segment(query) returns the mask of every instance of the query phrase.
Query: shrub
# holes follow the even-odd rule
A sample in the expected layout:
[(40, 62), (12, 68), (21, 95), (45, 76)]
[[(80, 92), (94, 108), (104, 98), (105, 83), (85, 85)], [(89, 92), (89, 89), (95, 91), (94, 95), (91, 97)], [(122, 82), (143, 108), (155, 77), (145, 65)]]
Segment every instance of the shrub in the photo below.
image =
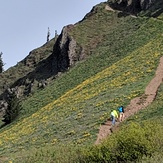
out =
[(100, 145), (96, 146), (93, 147), (88, 150), (83, 152), (83, 162), (126, 162), (137, 161), (142, 159), (142, 157), (150, 157), (156, 152), (160, 151), (163, 145), (163, 128), (161, 124), (157, 121), (153, 122), (148, 121), (141, 124), (136, 123), (132, 123), (128, 125), (123, 127), (122, 130), (112, 135)]

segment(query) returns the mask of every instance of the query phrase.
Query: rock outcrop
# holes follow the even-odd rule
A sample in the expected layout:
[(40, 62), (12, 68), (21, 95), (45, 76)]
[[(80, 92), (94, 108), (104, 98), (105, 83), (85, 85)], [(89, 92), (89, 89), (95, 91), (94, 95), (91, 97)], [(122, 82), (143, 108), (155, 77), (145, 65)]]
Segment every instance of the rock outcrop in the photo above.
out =
[(150, 7), (156, 3), (161, 2), (161, 0), (109, 0), (108, 2), (110, 6), (111, 6), (116, 9), (123, 10), (121, 11), (126, 11), (134, 14), (140, 12), (140, 11), (149, 9)]
[(59, 72), (63, 72), (76, 63), (74, 62), (81, 60), (83, 57), (83, 53), (82, 48), (78, 46), (76, 41), (69, 35), (69, 31), (73, 28), (73, 25), (68, 25), (63, 28), (62, 32), (59, 36), (57, 40), (55, 45), (54, 46), (52, 55), (50, 56), (51, 64), (52, 71), (54, 75), (58, 73)]

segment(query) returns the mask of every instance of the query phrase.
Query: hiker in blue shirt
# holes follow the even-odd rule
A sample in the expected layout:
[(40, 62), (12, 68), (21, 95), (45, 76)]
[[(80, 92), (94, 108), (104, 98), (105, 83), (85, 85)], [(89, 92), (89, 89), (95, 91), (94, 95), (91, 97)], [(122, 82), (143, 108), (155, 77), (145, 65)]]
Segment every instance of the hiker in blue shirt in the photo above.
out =
[(124, 108), (125, 107), (121, 106), (118, 108), (119, 114), (119, 122), (122, 122), (124, 118)]

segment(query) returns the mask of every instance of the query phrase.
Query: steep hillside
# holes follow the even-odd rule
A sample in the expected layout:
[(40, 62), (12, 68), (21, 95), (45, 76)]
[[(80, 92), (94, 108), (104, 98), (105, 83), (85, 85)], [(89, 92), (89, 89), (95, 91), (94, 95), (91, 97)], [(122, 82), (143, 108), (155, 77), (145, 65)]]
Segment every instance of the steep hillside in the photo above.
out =
[[(42, 67), (40, 64), (40, 69), (35, 69), (28, 74), (24, 74), (26, 78), (35, 72), (35, 76), (39, 75), (38, 79), (47, 79), (53, 77), (59, 72), (63, 72), (50, 82), (48, 86), (41, 90), (38, 90), (26, 98), (22, 101), (23, 109), (18, 119), (11, 124), (0, 129), (0, 161), (7, 161), (20, 162), (20, 160), (26, 162), (62, 162), (79, 162), (75, 160), (77, 156), (72, 156), (81, 148), (85, 148), (92, 146), (97, 138), (100, 125), (109, 117), (111, 109), (116, 107), (122, 104), (126, 107), (130, 102), (130, 100), (144, 93), (145, 88), (154, 76), (160, 58), (163, 54), (163, 35), (162, 31), (163, 27), (162, 13), (155, 17), (138, 16), (138, 17), (128, 14), (127, 15), (118, 10), (112, 10), (106, 5), (109, 3), (101, 3), (93, 8), (91, 12), (85, 16), (83, 20), (73, 25), (65, 27), (53, 47), (53, 52), (42, 60), (46, 73), (39, 73)], [(154, 114), (156, 108), (152, 107), (150, 114), (142, 114), (148, 116)], [(161, 91), (158, 95), (157, 100), (162, 97)], [(17, 78), (14, 84), (22, 80)], [(158, 111), (162, 116), (162, 112), (159, 107)]]
[[(69, 25), (63, 28), (62, 33), (57, 37), (48, 42), (42, 46), (30, 52), (30, 54), (23, 60), (19, 62), (16, 66), (12, 67), (8, 70), (1, 74), (0, 85), (0, 98), (4, 103), (7, 98), (10, 92), (14, 92), (19, 97), (27, 96), (34, 93), (37, 89), (44, 88), (48, 84), (54, 79), (58, 77), (61, 73), (66, 71), (70, 68), (74, 66), (78, 61), (85, 59), (88, 55), (92, 54), (100, 42), (105, 40), (105, 34), (109, 33), (107, 30), (118, 32), (123, 29), (118, 29), (120, 24), (123, 24), (123, 16), (129, 15), (131, 11), (126, 12), (125, 8), (128, 7), (134, 8), (139, 7), (138, 11), (142, 11), (139, 15), (152, 16), (161, 20), (162, 18), (162, 9), (163, 3), (159, 0), (155, 0), (151, 2), (144, 0), (140, 2), (138, 0), (134, 0), (129, 4), (124, 0), (120, 1), (109, 1), (105, 3), (101, 4), (101, 7), (95, 6), (90, 13), (87, 14), (82, 21), (77, 23), (74, 25)], [(111, 21), (106, 22), (103, 8), (105, 8), (105, 12), (109, 11), (109, 7), (105, 5), (107, 4), (111, 5), (114, 9), (120, 9), (117, 16), (119, 17), (121, 21), (116, 21), (116, 16), (107, 14), (107, 16)], [(139, 27), (135, 21), (135, 26), (132, 25), (122, 30), (130, 30), (131, 33)], [(123, 42), (122, 36), (117, 37), (118, 42)], [(92, 26), (90, 33), (89, 34), (87, 30)], [(93, 21), (98, 18), (102, 19), (98, 21)], [(112, 41), (116, 42), (116, 40), (110, 40), (110, 46)], [(4, 109), (2, 105), (0, 105), (1, 110)], [(135, 5), (135, 3), (140, 3), (140, 5)], [(92, 27), (96, 24), (96, 28)], [(113, 12), (115, 10), (110, 8)], [(125, 3), (128, 6), (124, 6)], [(87, 24), (85, 27), (85, 22)], [(78, 27), (79, 23), (81, 25)], [(88, 28), (86, 27), (88, 24)]]
[[(0, 99), (2, 99), (4, 98), (4, 94), (7, 90), (9, 88), (15, 88), (15, 89), (17, 92), (18, 96), (22, 96), (22, 95), (27, 93), (23, 92), (27, 86), (28, 84), (29, 86), (30, 80), (32, 80), (37, 79), (39, 83), (40, 82), (42, 81), (40, 80), (45, 78), (43, 76), (47, 77), (45, 73), (40, 76), (37, 73), (37, 69), (40, 69), (41, 66), (44, 65), (44, 61), (48, 56), (52, 54), (53, 48), (53, 46), (56, 40), (56, 38), (54, 38), (39, 48), (37, 48), (31, 51), (27, 57), (26, 57), (21, 61), (17, 63), (18, 64), (10, 68), (4, 72), (0, 74)], [(22, 92), (21, 92), (18, 90), (18, 86), (22, 86), (25, 88), (23, 89), (22, 87)], [(32, 72), (32, 76), (31, 74)], [(19, 91), (20, 93), (18, 93)]]
[[(133, 98), (131, 100), (129, 105), (124, 108), (125, 112), (125, 116), (123, 117), (122, 122), (130, 118), (128, 117), (132, 116), (139, 111), (148, 107), (153, 102), (156, 97), (158, 89), (160, 86), (163, 80), (163, 55), (160, 59), (160, 61), (156, 71), (155, 75), (146, 87), (145, 90), (144, 94), (139, 97)], [(121, 122), (116, 122), (116, 126), (113, 127), (111, 122), (112, 121), (108, 120), (100, 126), (99, 133), (96, 141), (95, 144), (98, 144), (109, 136), (114, 131), (115, 131), (120, 123)]]

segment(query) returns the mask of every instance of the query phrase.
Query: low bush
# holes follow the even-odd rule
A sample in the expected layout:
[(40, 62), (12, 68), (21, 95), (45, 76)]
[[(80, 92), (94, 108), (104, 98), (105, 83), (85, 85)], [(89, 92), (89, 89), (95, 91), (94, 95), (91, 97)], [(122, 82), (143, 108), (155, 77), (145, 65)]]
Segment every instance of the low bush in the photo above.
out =
[(110, 136), (110, 137), (101, 144), (93, 147), (89, 148), (89, 150), (83, 152), (83, 162), (124, 162), (139, 161), (144, 157), (151, 157), (155, 152), (159, 152), (163, 147), (163, 128), (161, 124), (157, 121), (146, 121), (141, 124), (137, 123), (132, 123), (125, 126), (119, 131)]

